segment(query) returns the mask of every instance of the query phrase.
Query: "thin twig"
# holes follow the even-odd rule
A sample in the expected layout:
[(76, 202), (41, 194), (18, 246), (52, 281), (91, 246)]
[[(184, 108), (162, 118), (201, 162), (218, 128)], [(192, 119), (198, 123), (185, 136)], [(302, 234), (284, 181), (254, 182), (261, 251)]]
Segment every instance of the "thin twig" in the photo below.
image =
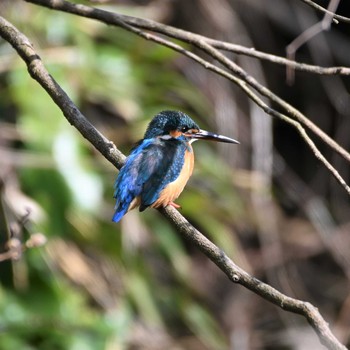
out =
[[(315, 307), (309, 303), (288, 297), (275, 289), (269, 285), (264, 283), (253, 277), (240, 268), (220, 249), (205, 237), (197, 230), (171, 206), (160, 210), (192, 244), (196, 246), (224, 272), (232, 282), (238, 283), (283, 309), (304, 316), (315, 330), (319, 336), (321, 342), (330, 349), (346, 349), (335, 337), (329, 328), (327, 323)], [(122, 166), (124, 157), (120, 151), (100, 133), (94, 128), (91, 124), (81, 113), (68, 96), (46, 70), (40, 58), (34, 50), (28, 39), (11, 24), (0, 16), (0, 36), (10, 43), (27, 65), (28, 70), (30, 74), (45, 90), (51, 97), (61, 110), (68, 121), (93, 145), (98, 149), (103, 156), (119, 168)]]
[[(295, 55), (297, 50), (303, 45), (317, 35), (323, 31), (327, 31), (330, 29), (333, 17), (336, 10), (339, 4), (339, 0), (330, 0), (327, 11), (325, 13), (323, 19), (306, 30), (302, 33), (289, 44), (286, 49), (288, 59), (295, 60)], [(294, 68), (287, 66), (286, 74), (287, 76), (287, 81), (290, 85), (294, 82), (295, 72)]]
[(342, 16), (330, 11), (319, 5), (313, 1), (309, 0), (300, 0), (302, 1), (308, 5), (324, 13), (327, 13), (332, 16), (334, 20), (341, 21), (346, 23), (350, 23), (350, 18), (348, 17)]
[(299, 133), (302, 138), (307, 144), (313, 152), (314, 156), (325, 166), (340, 184), (347, 192), (350, 196), (350, 188), (345, 181), (338, 172), (329, 162), (323, 155), (319, 150), (300, 123), (279, 112), (278, 112), (271, 108), (261, 99), (255, 94), (244, 84), (240, 84), (242, 89), (246, 92), (249, 97), (268, 114), (272, 116), (280, 119), (294, 127)]

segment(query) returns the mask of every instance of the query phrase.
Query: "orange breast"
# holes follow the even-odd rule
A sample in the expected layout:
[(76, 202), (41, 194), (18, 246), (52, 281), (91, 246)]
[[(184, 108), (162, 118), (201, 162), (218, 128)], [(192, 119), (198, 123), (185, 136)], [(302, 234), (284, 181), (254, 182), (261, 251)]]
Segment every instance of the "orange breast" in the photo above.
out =
[(188, 149), (185, 152), (185, 158), (183, 167), (177, 179), (166, 186), (161, 192), (159, 197), (157, 201), (153, 203), (151, 207), (156, 208), (163, 206), (167, 206), (171, 202), (177, 199), (183, 190), (189, 179), (192, 174), (194, 165), (194, 154), (191, 145), (188, 145)]

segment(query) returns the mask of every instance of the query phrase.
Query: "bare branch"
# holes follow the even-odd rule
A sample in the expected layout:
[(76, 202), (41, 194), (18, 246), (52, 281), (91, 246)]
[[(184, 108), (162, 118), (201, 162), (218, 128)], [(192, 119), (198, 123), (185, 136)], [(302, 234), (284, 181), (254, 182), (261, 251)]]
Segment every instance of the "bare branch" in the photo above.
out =
[[(221, 63), (236, 75), (235, 76), (225, 71), (178, 45), (174, 43), (150, 33), (145, 32), (123, 21), (125, 19), (131, 22), (131, 17), (113, 13), (79, 4), (74, 4), (64, 0), (26, 0), (26, 1), (42, 5), (49, 8), (71, 13), (81, 16), (96, 19), (105, 23), (119, 26), (144, 38), (161, 44), (179, 52), (196, 61), (205, 67), (227, 78), (238, 85), (250, 98), (259, 100), (258, 96), (254, 97), (254, 93), (248, 89), (247, 84), (254, 88), (259, 93), (283, 108), (289, 116), (297, 121), (300, 125), (298, 126), (294, 123), (289, 123), (298, 129), (299, 133), (305, 140), (308, 145), (313, 151), (315, 155), (327, 168), (346, 191), (350, 195), (350, 188), (338, 172), (325, 158), (318, 150), (313, 142), (302, 127), (302, 125), (313, 132), (325, 143), (350, 163), (350, 154), (342, 147), (305, 116), (302, 113), (261, 84), (257, 80), (211, 45), (207, 42), (207, 38), (175, 28), (156, 23), (151, 21), (147, 29), (152, 31), (156, 28), (164, 34), (178, 39), (191, 44), (199, 48)], [(264, 109), (264, 111), (273, 116), (280, 118), (282, 114), (269, 107), (265, 108), (262, 104), (257, 104)], [(133, 18), (132, 23), (145, 20)]]
[[(335, 337), (330, 330), (327, 323), (322, 317), (316, 308), (309, 303), (294, 299), (286, 296), (267, 284), (264, 283), (253, 277), (240, 268), (220, 249), (205, 237), (172, 207), (168, 207), (160, 210), (176, 227), (179, 232), (187, 239), (196, 246), (224, 272), (232, 282), (240, 284), (253, 292), (283, 309), (304, 316), (317, 333), (322, 343), (330, 349), (346, 349)], [(48, 73), (41, 60), (34, 50), (28, 39), (11, 24), (0, 16), (0, 36), (10, 43), (26, 63), (30, 74), (45, 90), (51, 97), (61, 110), (68, 121), (93, 145), (111, 162), (119, 168), (122, 166), (124, 158), (121, 152), (89, 123), (67, 95), (52, 77)]]
[(341, 66), (335, 67), (322, 67), (290, 60), (283, 57), (270, 54), (256, 50), (253, 48), (248, 48), (244, 46), (212, 39), (198, 34), (192, 33), (166, 25), (147, 19), (138, 18), (106, 11), (79, 4), (73, 4), (67, 1), (61, 0), (25, 0), (25, 1), (50, 8), (99, 20), (107, 24), (123, 26), (127, 24), (136, 28), (144, 29), (171, 37), (182, 41), (191, 43), (193, 39), (200, 41), (203, 40), (212, 46), (218, 49), (233, 52), (237, 54), (244, 55), (271, 62), (277, 64), (290, 67), (297, 70), (320, 75), (350, 75), (350, 68)]

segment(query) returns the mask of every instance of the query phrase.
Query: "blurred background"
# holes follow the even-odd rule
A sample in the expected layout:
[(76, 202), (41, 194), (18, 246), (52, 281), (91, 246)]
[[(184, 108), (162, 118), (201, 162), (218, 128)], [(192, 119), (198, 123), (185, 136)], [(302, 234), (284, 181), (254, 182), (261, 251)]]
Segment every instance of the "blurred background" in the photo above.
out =
[[(29, 77), (25, 65), (8, 44), (0, 40), (0, 228), (2, 253), (19, 240), (28, 246), (39, 245), (45, 235), (47, 242), (44, 246), (18, 251), (17, 259), (0, 263), (0, 347), (5, 350), (20, 349), (114, 349), (322, 349), (313, 330), (302, 317), (283, 311), (238, 285), (232, 284), (218, 268), (179, 235), (156, 210), (130, 212), (119, 225), (111, 222), (113, 211), (113, 184), (118, 173), (65, 119), (60, 111), (38, 84)], [(188, 113), (202, 127), (240, 140), (237, 146), (199, 142), (195, 144), (196, 164), (194, 174), (178, 202), (182, 206), (181, 213), (244, 269), (287, 295), (313, 303), (323, 315), (340, 341), (350, 344), (350, 236), (350, 198), (318, 161), (296, 132), (289, 126), (266, 115), (231, 83), (178, 54), (119, 29), (91, 20), (49, 10), (17, 0), (1, 0), (0, 14), (10, 21), (30, 39), (49, 71), (91, 122), (126, 154), (142, 135), (152, 116), (163, 109), (177, 109)], [(287, 45), (305, 30), (321, 19), (322, 15), (299, 0), (173, 0), (95, 1), (87, 4), (122, 13), (151, 19), (214, 38), (284, 56)], [(296, 72), (294, 84), (287, 85), (285, 67), (227, 53), (262, 83), (297, 108), (346, 149), (350, 149), (349, 80), (338, 76), (322, 76)], [(324, 66), (349, 65), (350, 49), (350, 24), (340, 23), (313, 39), (297, 51), (296, 60)], [(350, 179), (349, 165), (313, 136), (315, 143), (349, 183)], [(350, 16), (350, 2), (340, 1), (339, 14)], [(326, 7), (329, 1), (316, 1)]]

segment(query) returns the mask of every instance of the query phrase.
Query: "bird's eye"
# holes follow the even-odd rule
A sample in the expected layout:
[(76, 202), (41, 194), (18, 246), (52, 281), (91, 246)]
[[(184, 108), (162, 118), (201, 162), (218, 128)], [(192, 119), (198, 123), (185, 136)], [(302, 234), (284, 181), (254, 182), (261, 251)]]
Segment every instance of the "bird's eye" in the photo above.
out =
[(189, 129), (189, 128), (185, 126), (181, 128), (182, 133), (183, 132), (187, 132)]

